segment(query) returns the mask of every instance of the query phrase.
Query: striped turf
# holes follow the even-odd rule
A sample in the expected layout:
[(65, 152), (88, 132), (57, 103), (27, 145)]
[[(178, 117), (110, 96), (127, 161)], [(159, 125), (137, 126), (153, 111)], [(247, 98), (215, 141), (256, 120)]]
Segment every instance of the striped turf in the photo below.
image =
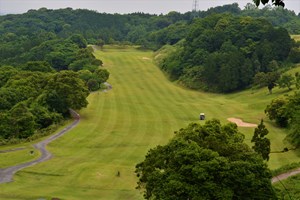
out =
[[(264, 115), (263, 110), (268, 102), (283, 91), (275, 90), (273, 95), (267, 95), (267, 90), (249, 91), (226, 95), (203, 93), (185, 89), (167, 80), (164, 75), (151, 61), (152, 52), (144, 51), (139, 51), (133, 48), (126, 48), (122, 49), (110, 47), (106, 47), (103, 51), (98, 51), (94, 54), (104, 61), (105, 68), (109, 70), (111, 74), (109, 82), (114, 88), (109, 91), (92, 93), (89, 97), (89, 106), (80, 112), (82, 120), (78, 126), (66, 135), (50, 144), (48, 148), (54, 155), (53, 159), (18, 172), (13, 183), (0, 185), (0, 199), (49, 199), (55, 197), (63, 199), (92, 199), (142, 199), (141, 193), (135, 189), (137, 179), (134, 174), (134, 165), (142, 160), (147, 151), (158, 144), (165, 144), (172, 136), (174, 131), (193, 122), (198, 122), (199, 112), (205, 112), (207, 119), (218, 118), (224, 123), (228, 117), (239, 117), (248, 122), (258, 123)], [(272, 154), (269, 167), (274, 168), (295, 161), (300, 161), (296, 152), (292, 151), (284, 154)], [(272, 150), (281, 150), (287, 145), (282, 142), (285, 135), (284, 131), (273, 126), (267, 121), (272, 141)], [(240, 129), (246, 134), (246, 141), (249, 142), (254, 129), (249, 127)], [(116, 176), (119, 171), (121, 176)]]

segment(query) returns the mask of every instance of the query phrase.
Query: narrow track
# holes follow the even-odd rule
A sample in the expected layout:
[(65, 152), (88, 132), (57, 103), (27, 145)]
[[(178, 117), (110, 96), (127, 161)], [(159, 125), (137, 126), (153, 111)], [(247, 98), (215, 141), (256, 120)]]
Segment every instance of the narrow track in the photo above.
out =
[[(71, 109), (70, 108), (70, 112), (74, 119), (74, 122), (56, 134), (40, 142), (33, 145), (35, 149), (39, 150), (41, 153), (41, 157), (35, 160), (25, 163), (5, 168), (1, 169), (0, 170), (0, 184), (3, 183), (12, 182), (13, 180), (13, 176), (16, 172), (21, 170), (25, 168), (51, 159), (52, 155), (46, 148), (47, 144), (55, 140), (63, 135), (76, 126), (80, 121), (80, 115), (75, 111)], [(112, 89), (112, 87), (109, 83), (105, 82), (104, 84), (106, 85), (107, 89), (102, 92), (107, 92), (107, 91)], [(21, 150), (19, 149), (15, 149), (6, 151), (7, 152), (17, 150)]]
[(290, 177), (300, 174), (300, 168), (296, 169), (282, 174), (276, 176), (272, 178), (272, 184), (273, 184), (279, 181), (284, 180)]
[(3, 183), (12, 182), (13, 180), (13, 175), (18, 171), (30, 166), (43, 162), (50, 159), (52, 155), (46, 148), (47, 144), (48, 144), (56, 139), (60, 137), (76, 126), (80, 121), (80, 117), (78, 113), (71, 109), (70, 110), (70, 111), (75, 120), (74, 121), (74, 122), (56, 134), (38, 143), (33, 145), (35, 149), (39, 150), (41, 153), (41, 157), (35, 160), (25, 163), (13, 166), (6, 168), (0, 169), (0, 184)]

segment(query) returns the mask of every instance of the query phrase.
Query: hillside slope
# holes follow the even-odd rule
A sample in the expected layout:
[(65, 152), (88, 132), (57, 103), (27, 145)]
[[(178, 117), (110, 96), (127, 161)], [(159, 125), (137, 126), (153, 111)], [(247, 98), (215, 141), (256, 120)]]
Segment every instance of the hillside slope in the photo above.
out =
[[(204, 93), (184, 89), (168, 81), (160, 70), (152, 63), (152, 51), (139, 51), (133, 48), (125, 48), (105, 47), (103, 51), (95, 52), (96, 57), (100, 57), (104, 62), (104, 67), (110, 71), (111, 76), (109, 81), (113, 89), (105, 93), (93, 93), (88, 97), (89, 107), (81, 111), (81, 121), (79, 125), (65, 136), (50, 144), (48, 150), (53, 153), (53, 159), (18, 172), (15, 177), (15, 182), (0, 185), (0, 199), (36, 199), (40, 198), (83, 199), (142, 199), (142, 195), (135, 189), (137, 180), (134, 173), (135, 164), (141, 161), (149, 148), (165, 143), (172, 137), (173, 132), (185, 126), (191, 122), (198, 122), (199, 112), (205, 112), (207, 119), (219, 118), (223, 123), (227, 122), (227, 118), (232, 117), (242, 118), (245, 122), (258, 123), (264, 115), (263, 110), (266, 104), (284, 90), (275, 89), (273, 95), (269, 95), (267, 90), (249, 91), (228, 95), (223, 95)], [(290, 151), (284, 154), (272, 154), (269, 164), (271, 168), (276, 168), (284, 164), (299, 161), (299, 152)], [(285, 136), (285, 131), (272, 126), (266, 121), (272, 143), (272, 150), (282, 150), (286, 145), (282, 141)], [(254, 128), (240, 128), (249, 143), (252, 136)]]

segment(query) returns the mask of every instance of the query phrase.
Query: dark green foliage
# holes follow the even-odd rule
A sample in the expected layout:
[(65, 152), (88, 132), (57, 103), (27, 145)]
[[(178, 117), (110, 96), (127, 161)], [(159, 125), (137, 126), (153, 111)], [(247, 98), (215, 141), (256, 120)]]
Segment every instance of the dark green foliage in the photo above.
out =
[(263, 159), (268, 161), (269, 160), (270, 148), (270, 141), (269, 139), (265, 137), (269, 132), (266, 128), (263, 122), (263, 120), (262, 119), (260, 124), (259, 124), (257, 128), (255, 128), (254, 134), (251, 140), (252, 143), (254, 143), (254, 146), (252, 147), (254, 150), (256, 152), (261, 155)]
[(53, 68), (51, 68), (50, 64), (48, 62), (42, 61), (30, 61), (26, 63), (24, 67), (22, 67), (23, 70), (30, 71), (49, 72), (53, 72)]
[(218, 120), (206, 121), (205, 125), (191, 124), (186, 128), (180, 129), (169, 143), (163, 146), (158, 146), (148, 151), (144, 161), (136, 165), (136, 172), (139, 179), (138, 188), (144, 190), (144, 197), (147, 199), (229, 199), (276, 199), (270, 180), (271, 174), (264, 161), (243, 142), (244, 137), (237, 129), (236, 124), (228, 124), (222, 126)]
[[(230, 92), (243, 89), (249, 87), (252, 83), (254, 75), (260, 72), (265, 73), (263, 85), (268, 87), (271, 93), (279, 75), (275, 71), (280, 67), (278, 63), (286, 60), (289, 54), (293, 44), (291, 38), (286, 30), (281, 28), (277, 29), (273, 28), (271, 24), (262, 19), (256, 19), (249, 17), (236, 17), (226, 14), (224, 15), (211, 15), (203, 19), (196, 20), (189, 27), (189, 31), (186, 35), (185, 41), (175, 46), (176, 51), (168, 54), (168, 56), (158, 62), (161, 68), (174, 80), (179, 79), (185, 86), (218, 92)], [(195, 69), (201, 70), (197, 73)]]
[(9, 79), (17, 73), (17, 70), (13, 67), (9, 66), (5, 66), (1, 67), (0, 65), (0, 87), (4, 86)]
[(36, 103), (33, 103), (30, 108), (29, 108), (34, 117), (34, 120), (38, 129), (41, 129), (46, 128), (53, 124), (58, 123), (62, 120), (62, 116), (59, 113), (51, 112), (45, 107)]
[(108, 80), (109, 76), (109, 72), (105, 69), (94, 69), (96, 70), (92, 73), (91, 71), (87, 70), (81, 70), (78, 72), (79, 78), (81, 78), (90, 91), (95, 91), (99, 89), (102, 83), (106, 82)]
[(300, 114), (299, 110), (293, 114), (293, 119), (291, 123), (291, 129), (290, 127), (289, 133), (287, 137), (288, 141), (296, 147), (300, 147)]
[(288, 88), (288, 90), (291, 90), (291, 87), (294, 83), (294, 77), (292, 75), (288, 74), (283, 74), (278, 81), (278, 84), (280, 88)]
[(92, 78), (88, 80), (86, 84), (87, 86), (90, 91), (95, 91), (99, 89), (100, 88), (100, 84), (99, 83), (95, 78)]
[[(165, 44), (174, 44), (186, 37), (189, 30), (189, 25), (192, 21), (192, 12), (182, 14), (175, 12), (171, 12), (165, 15), (153, 15), (141, 13), (136, 13), (124, 15), (99, 13), (87, 10), (74, 10), (70, 8), (54, 10), (47, 9), (31, 10), (21, 15), (12, 15), (0, 16), (0, 63), (15, 65), (26, 63), (28, 61), (40, 61), (44, 60), (45, 55), (44, 51), (52, 52), (51, 46), (43, 45), (46, 41), (55, 41), (56, 44), (61, 44), (65, 40), (76, 45), (79, 48), (85, 48), (88, 40), (90, 44), (96, 44), (102, 46), (111, 42), (127, 42), (141, 45), (144, 47), (158, 48)], [(218, 13), (230, 13), (236, 16), (243, 16), (262, 17), (266, 19), (275, 26), (285, 28), (292, 34), (300, 34), (300, 21), (295, 13), (286, 9), (266, 7), (260, 10), (254, 7), (250, 3), (243, 11), (239, 8), (237, 3), (229, 5), (219, 6), (215, 8), (211, 8), (206, 11), (199, 11), (198, 16), (202, 18)], [(226, 27), (226, 20), (218, 24), (214, 37), (209, 37), (207, 42), (211, 42), (212, 46), (218, 45), (224, 35), (219, 32)], [(32, 50), (42, 44), (43, 49), (39, 51), (32, 52)], [(273, 37), (282, 40), (275, 32)], [(283, 56), (287, 49), (283, 48), (283, 54), (278, 55)], [(251, 34), (255, 27), (250, 30), (249, 35)], [(209, 36), (210, 30), (205, 33)]]
[[(63, 119), (62, 115), (68, 116), (68, 109), (70, 108), (79, 109), (87, 105), (86, 99), (88, 92), (78, 74), (72, 71), (66, 72), (65, 71), (53, 73), (38, 72), (39, 66), (44, 66), (42, 62), (32, 62), (32, 66), (30, 65), (30, 69), (35, 69), (32, 71), (20, 71), (14, 68), (6, 67), (0, 67), (0, 74), (4, 79), (2, 87), (0, 87), (0, 108), (1, 112), (0, 117), (0, 139), (9, 140), (15, 138), (24, 139), (33, 135), (38, 130), (45, 129), (53, 124), (59, 123)], [(5, 69), (7, 73), (3, 73)]]
[(94, 71), (95, 78), (96, 78), (99, 83), (99, 84), (103, 83), (107, 81), (109, 77), (109, 72), (105, 69), (98, 69)]
[(32, 135), (33, 135), (35, 128), (35, 123), (33, 114), (30, 112), (27, 106), (24, 102), (23, 102), (16, 104), (9, 112), (10, 125), (12, 130), (11, 134), (13, 134), (9, 137), (22, 138), (26, 138)]
[(80, 48), (86, 48), (87, 46), (87, 42), (83, 36), (79, 34), (75, 34), (73, 35), (69, 38), (73, 43), (78, 44), (76, 45)]
[(294, 63), (300, 63), (300, 47), (295, 47), (291, 49), (289, 56), (289, 60)]
[(288, 139), (290, 143), (297, 147), (299, 147), (300, 145), (300, 93), (298, 92), (296, 92), (293, 96), (289, 97), (288, 102), (287, 108), (287, 112), (290, 113), (289, 123), (290, 125), (290, 131), (288, 135), (287, 134), (287, 139)]
[(300, 125), (299, 127), (300, 121), (300, 94), (299, 92), (295, 92), (295, 94), (287, 97), (286, 99), (281, 99), (281, 98), (273, 100), (267, 107), (265, 110), (266, 113), (271, 120), (275, 120), (276, 124), (282, 127), (287, 127), (289, 128), (289, 132), (287, 136), (286, 137), (287, 140), (296, 147), (300, 147)]
[(272, 94), (272, 90), (277, 84), (278, 79), (279, 81), (280, 75), (278, 72), (271, 72), (263, 73), (265, 72), (260, 72), (255, 75), (253, 83), (254, 86), (263, 87), (267, 87), (269, 91), (270, 94)]
[[(88, 103), (86, 99), (89, 93), (87, 89), (84, 87), (84, 83), (79, 77), (77, 73), (70, 71), (63, 71), (55, 74), (50, 77), (46, 87), (45, 86), (46, 91), (52, 91), (50, 97), (49, 95), (46, 101), (51, 99), (53, 101), (50, 107), (50, 109), (57, 111), (60, 113), (67, 113), (69, 108), (75, 109), (79, 109), (87, 106)], [(59, 108), (55, 106), (60, 104)]]
[(286, 108), (288, 101), (285, 99), (280, 98), (272, 100), (271, 104), (267, 105), (265, 112), (269, 118), (271, 120), (275, 120), (275, 123), (281, 127), (286, 127), (288, 126), (289, 114), (287, 111), (287, 106)]
[(299, 73), (296, 73), (295, 76), (295, 85), (297, 89), (300, 89), (300, 77)]

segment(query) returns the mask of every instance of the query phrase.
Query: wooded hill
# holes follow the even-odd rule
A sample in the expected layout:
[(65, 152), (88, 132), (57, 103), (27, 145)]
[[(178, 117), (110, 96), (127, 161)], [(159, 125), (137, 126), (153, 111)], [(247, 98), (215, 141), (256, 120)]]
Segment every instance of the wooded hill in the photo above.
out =
[(289, 34), (284, 28), (274, 28), (267, 20), (248, 17), (236, 17), (229, 14), (218, 14), (209, 16), (203, 19), (197, 19), (189, 27), (188, 33), (182, 42), (180, 42), (173, 46), (165, 46), (156, 54), (156, 60), (159, 66), (169, 75), (172, 80), (178, 80), (184, 85), (190, 88), (216, 92), (230, 92), (243, 89), (249, 87), (253, 82), (254, 76), (260, 72), (268, 73), (271, 72), (276, 72), (281, 68), (285, 68), (288, 63), (300, 61), (299, 43), (297, 43), (291, 39)]
[[(74, 10), (70, 8), (55, 10), (43, 8), (36, 10), (30, 10), (25, 14), (0, 16), (0, 116), (0, 130), (3, 143), (12, 138), (26, 138), (32, 136), (37, 130), (44, 129), (66, 117), (69, 108), (79, 109), (87, 105), (86, 99), (88, 92), (99, 89), (101, 84), (108, 79), (109, 74), (106, 70), (98, 69), (102, 62), (94, 57), (92, 48), (86, 44), (93, 44), (101, 47), (105, 44), (134, 44), (142, 47), (157, 50), (161, 48), (159, 64), (163, 70), (169, 74), (172, 79), (179, 80), (188, 87), (206, 89), (219, 92), (229, 92), (245, 88), (251, 84), (255, 74), (259, 72), (267, 72), (277, 70), (284, 62), (299, 62), (299, 50), (297, 44), (290, 39), (289, 33), (296, 34), (300, 33), (300, 16), (286, 9), (266, 7), (260, 10), (250, 3), (242, 11), (237, 4), (232, 4), (209, 9), (195, 13), (189, 12), (183, 14), (176, 12), (171, 12), (165, 15), (156, 15), (141, 13), (125, 14), (127, 15), (99, 13), (87, 10)], [(13, 120), (14, 126), (10, 126)]]

